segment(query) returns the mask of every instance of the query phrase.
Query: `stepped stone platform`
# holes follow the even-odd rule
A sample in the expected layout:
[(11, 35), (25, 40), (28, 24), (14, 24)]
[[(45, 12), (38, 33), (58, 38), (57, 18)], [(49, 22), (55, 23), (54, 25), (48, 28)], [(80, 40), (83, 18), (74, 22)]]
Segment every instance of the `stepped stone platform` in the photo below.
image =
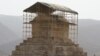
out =
[[(66, 24), (61, 21), (61, 22), (54, 20), (53, 21), (54, 17), (53, 18), (52, 20), (51, 17), (43, 15), (42, 13), (41, 15), (38, 16), (40, 17), (36, 17), (33, 22), (32, 20), (31, 22), (32, 26), (32, 33), (33, 37), (31, 38), (27, 38), (27, 40), (24, 40), (22, 44), (21, 42), (20, 45), (16, 46), (16, 50), (12, 52), (12, 55), (10, 56), (86, 56), (86, 53), (82, 51), (84, 50), (78, 46), (78, 45), (73, 42), (72, 41), (72, 40), (68, 38), (68, 28), (67, 28), (69, 24)], [(49, 19), (50, 20), (51, 18), (51, 22), (45, 22), (44, 24), (44, 21), (49, 21), (46, 19)], [(62, 33), (66, 33), (67, 34), (62, 34)], [(41, 18), (41, 20), (39, 19), (38, 18)], [(46, 23), (46, 27), (45, 25)]]

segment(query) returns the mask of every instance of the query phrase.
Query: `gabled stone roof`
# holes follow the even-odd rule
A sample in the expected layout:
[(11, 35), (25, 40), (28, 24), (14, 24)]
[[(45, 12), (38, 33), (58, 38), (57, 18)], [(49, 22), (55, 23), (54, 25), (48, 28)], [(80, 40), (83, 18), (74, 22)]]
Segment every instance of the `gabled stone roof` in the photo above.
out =
[[(57, 11), (55, 10), (61, 11), (68, 12), (76, 14), (79, 14), (77, 12), (67, 7), (54, 4), (51, 4), (42, 2), (38, 2), (28, 8), (23, 11), (26, 12), (35, 12), (39, 9), (35, 10), (34, 9), (38, 8), (36, 7), (41, 7), (42, 9), (41, 5), (47, 7), (53, 11)], [(45, 8), (44, 7), (44, 9), (45, 9)]]

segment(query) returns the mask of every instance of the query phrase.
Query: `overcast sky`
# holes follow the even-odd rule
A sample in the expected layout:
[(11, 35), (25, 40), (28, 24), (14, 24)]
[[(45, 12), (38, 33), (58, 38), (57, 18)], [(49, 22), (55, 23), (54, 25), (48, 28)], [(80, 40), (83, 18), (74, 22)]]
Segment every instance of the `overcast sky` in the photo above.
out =
[(100, 13), (100, 0), (0, 0), (0, 14), (13, 15), (19, 16), (23, 14), (22, 11), (26, 8), (38, 1), (44, 2), (53, 3), (66, 6), (78, 12), (79, 14), (79, 18), (84, 19), (93, 19), (100, 20), (100, 15), (99, 17)]

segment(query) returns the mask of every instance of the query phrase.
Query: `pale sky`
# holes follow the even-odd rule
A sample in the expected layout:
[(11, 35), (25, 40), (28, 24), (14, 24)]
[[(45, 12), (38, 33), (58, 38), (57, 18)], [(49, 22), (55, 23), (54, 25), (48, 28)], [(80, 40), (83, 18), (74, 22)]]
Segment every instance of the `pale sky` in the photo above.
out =
[(100, 15), (99, 17), (100, 13), (100, 0), (0, 0), (0, 14), (11, 15), (19, 16), (23, 14), (22, 11), (26, 8), (30, 6), (36, 2), (38, 1), (52, 3), (66, 6), (78, 12), (79, 14), (79, 18), (84, 19), (91, 19), (100, 20)]

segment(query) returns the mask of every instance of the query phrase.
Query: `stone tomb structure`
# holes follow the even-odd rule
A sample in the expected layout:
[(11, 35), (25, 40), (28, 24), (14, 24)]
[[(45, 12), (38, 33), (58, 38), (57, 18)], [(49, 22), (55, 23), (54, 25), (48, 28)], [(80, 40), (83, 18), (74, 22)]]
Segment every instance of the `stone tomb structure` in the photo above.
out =
[(36, 17), (28, 22), (29, 25), (30, 23), (32, 27), (31, 28), (32, 32), (31, 30), (32, 37), (31, 38), (27, 38), (27, 40), (24, 40), (22, 44), (21, 42), (17, 47), (16, 45), (16, 49), (12, 52), (11, 56), (87, 56), (86, 52), (84, 52), (82, 48), (80, 48), (78, 44), (75, 43), (70, 39), (69, 34), (70, 25), (73, 25), (74, 26), (78, 24), (70, 22), (63, 16), (65, 15), (61, 15), (65, 12), (55, 13), (57, 14), (53, 14), (51, 13), (57, 10), (61, 11), (65, 11), (76, 14), (78, 13), (70, 9), (65, 9), (67, 8), (61, 7), (61, 8), (54, 5), (46, 4), (48, 3), (37, 2), (37, 3), (28, 8), (23, 11), (26, 12), (31, 12), (31, 13), (35, 12), (37, 15)]

